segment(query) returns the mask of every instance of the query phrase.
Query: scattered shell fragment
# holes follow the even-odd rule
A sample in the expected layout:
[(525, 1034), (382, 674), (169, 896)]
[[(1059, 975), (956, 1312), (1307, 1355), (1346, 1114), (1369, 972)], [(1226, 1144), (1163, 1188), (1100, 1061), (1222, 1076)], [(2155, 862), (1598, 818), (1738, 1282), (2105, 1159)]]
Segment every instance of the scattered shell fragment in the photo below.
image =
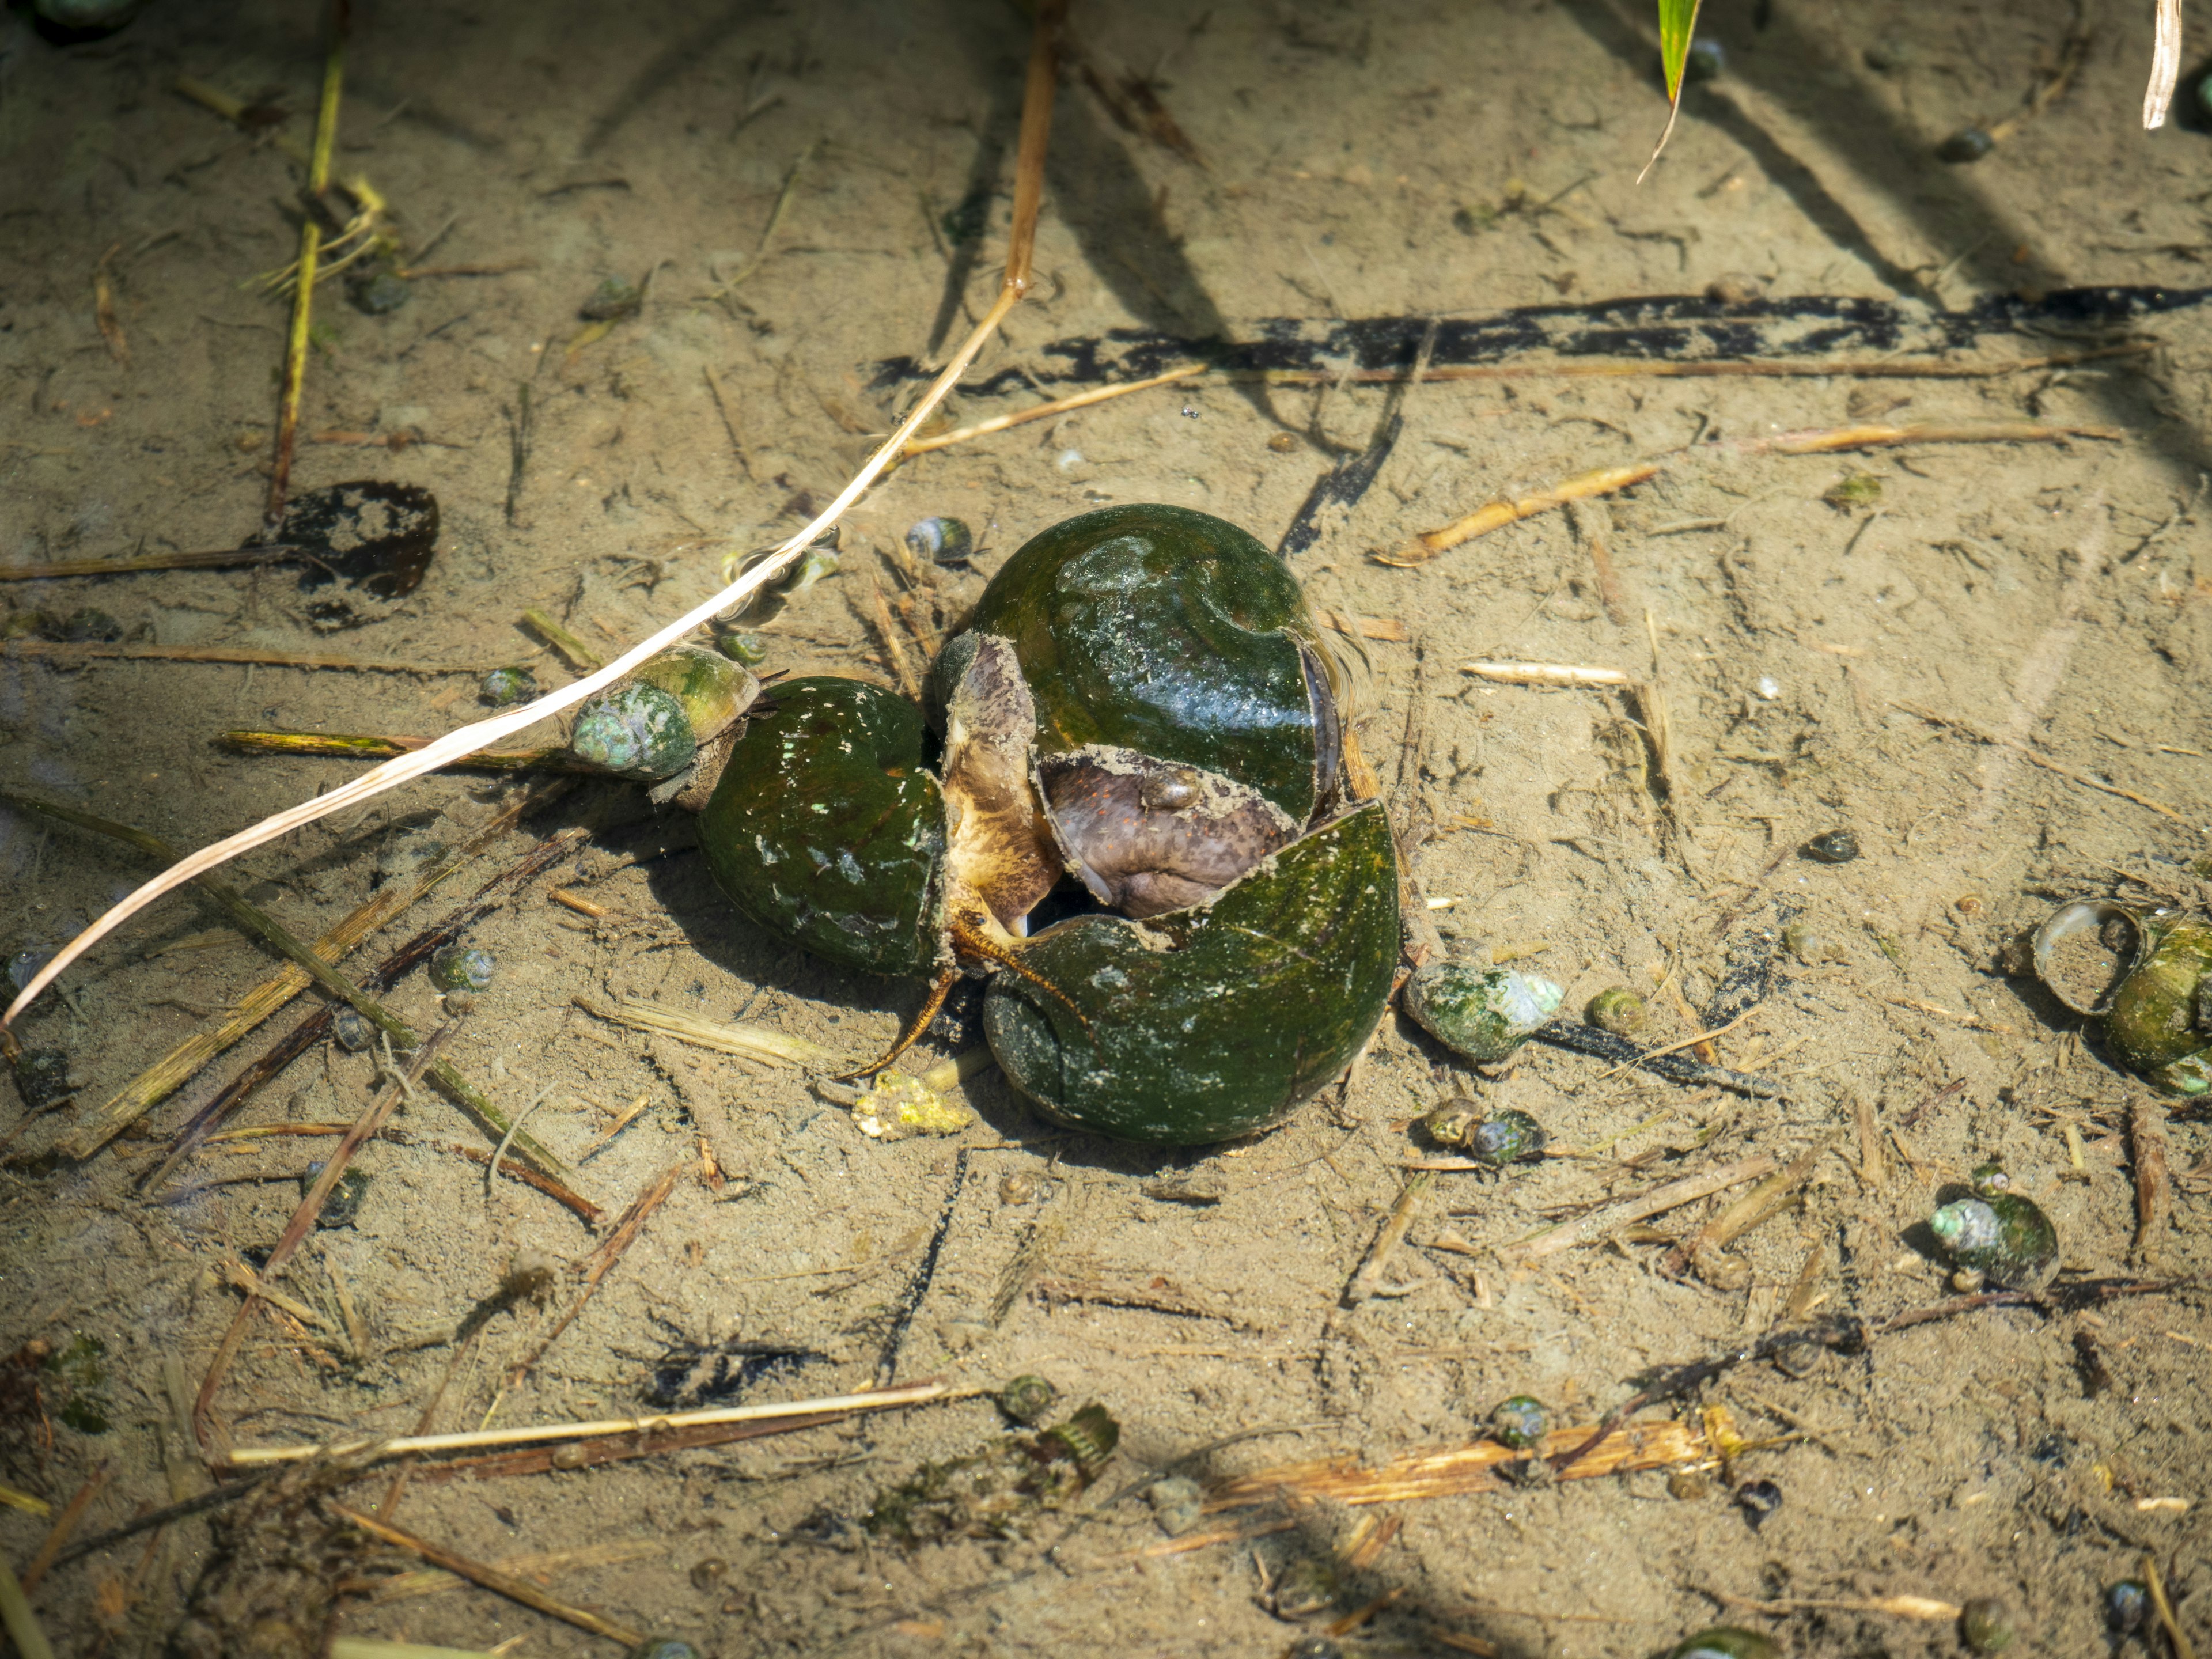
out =
[(951, 1135), (960, 1133), (975, 1121), (975, 1113), (896, 1069), (885, 1069), (852, 1108), (854, 1124), (866, 1136), (890, 1142), (917, 1134)]

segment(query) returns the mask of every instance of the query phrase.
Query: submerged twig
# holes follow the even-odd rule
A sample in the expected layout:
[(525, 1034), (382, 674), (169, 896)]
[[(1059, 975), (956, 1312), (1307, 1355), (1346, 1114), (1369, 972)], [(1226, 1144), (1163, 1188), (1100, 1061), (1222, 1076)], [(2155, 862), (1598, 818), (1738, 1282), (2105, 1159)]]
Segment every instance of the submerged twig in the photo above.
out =
[(2129, 1103), (2129, 1133), (2136, 1184), (2136, 1229), (2132, 1249), (2139, 1265), (2154, 1266), (2163, 1252), (2165, 1237), (2172, 1219), (2172, 1195), (2164, 1124), (2165, 1108), (2153, 1098), (2139, 1095)]
[[(1630, 1040), (1578, 1022), (1554, 1019), (1534, 1033), (1536, 1041), (1613, 1063), (1615, 1070), (1633, 1066), (1687, 1085), (1717, 1087), (1759, 1098), (1781, 1098), (1786, 1092), (1779, 1082), (1755, 1074), (1733, 1071), (1668, 1049), (1647, 1049)], [(1693, 1046), (1701, 1039), (1689, 1039)]]
[[(72, 1159), (86, 1158), (216, 1057), (276, 1012), (312, 982), (312, 976), (297, 963), (289, 963), (277, 974), (243, 995), (223, 1024), (185, 1040), (75, 1127), (57, 1149)], [(461, 846), (417, 872), (410, 881), (389, 883), (319, 938), (313, 947), (318, 956), (336, 963), (368, 936), (401, 915), (511, 829), (521, 817), (556, 798), (572, 786), (559, 784), (513, 801)]]
[(328, 185), (341, 100), (348, 8), (347, 0), (334, 0), (315, 134), (307, 170), (293, 310), (283, 362), (270, 480), (264, 514), (264, 532), (270, 540), (279, 537), (284, 517), (308, 349), (317, 264), (321, 249), (322, 225), (317, 213)]
[(1422, 1196), (1429, 1191), (1435, 1181), (1434, 1172), (1419, 1170), (1407, 1176), (1399, 1196), (1385, 1220), (1367, 1257), (1348, 1282), (1342, 1298), (1346, 1306), (1355, 1306), (1376, 1296), (1390, 1294), (1384, 1279), (1388, 1267), (1410, 1230)]
[(401, 1528), (331, 1499), (327, 1507), (347, 1523), (515, 1601), (633, 1649), (641, 1648), (647, 1640), (646, 1633), (559, 1599), (536, 1584), (454, 1553)]
[(1769, 1174), (1776, 1168), (1772, 1158), (1757, 1155), (1679, 1179), (1547, 1230), (1530, 1238), (1505, 1247), (1500, 1253), (1510, 1261), (1532, 1261), (1601, 1237), (1626, 1225), (1740, 1183)]
[(563, 1314), (507, 1375), (505, 1385), (510, 1389), (519, 1386), (536, 1364), (594, 1297), (601, 1281), (634, 1242), (646, 1222), (673, 1190), (688, 1162), (679, 1162), (668, 1167), (635, 1200), (584, 1267), (582, 1289)]

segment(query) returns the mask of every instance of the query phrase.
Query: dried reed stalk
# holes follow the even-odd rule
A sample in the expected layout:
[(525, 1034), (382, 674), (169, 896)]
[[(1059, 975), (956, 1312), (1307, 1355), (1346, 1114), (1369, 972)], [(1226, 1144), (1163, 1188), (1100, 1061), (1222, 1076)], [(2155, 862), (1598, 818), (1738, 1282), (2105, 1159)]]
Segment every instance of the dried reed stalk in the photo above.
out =
[(465, 758), (611, 685), (655, 654), (783, 574), (818, 534), (836, 523), (898, 456), (1030, 289), (1065, 0), (1039, 0), (1026, 81), (1017, 155), (1013, 218), (1004, 280), (997, 299), (909, 413), (828, 506), (777, 548), (774, 554), (599, 671), (527, 704), (459, 729), (417, 752), (393, 758), (329, 793), (287, 810), (197, 852), (117, 902), (64, 946), (25, 987), (0, 1018), (6, 1027), (84, 951), (154, 901), (235, 856)]
[(1532, 1261), (1603, 1237), (1624, 1226), (1725, 1188), (1771, 1173), (1776, 1166), (1772, 1158), (1759, 1155), (1673, 1182), (1562, 1224), (1500, 1250), (1508, 1261)]
[[(1496, 1473), (1499, 1466), (1538, 1458), (1560, 1458), (1590, 1437), (1595, 1425), (1553, 1431), (1537, 1450), (1516, 1450), (1487, 1439), (1446, 1449), (1408, 1454), (1370, 1469), (1352, 1455), (1285, 1464), (1231, 1479), (1210, 1491), (1205, 1506), (1209, 1513), (1284, 1501), (1327, 1499), (1357, 1506), (1516, 1489), (1511, 1481)], [(1721, 1452), (1717, 1442), (1731, 1433), (1725, 1412), (1712, 1432), (1699, 1422), (1673, 1419), (1619, 1425), (1591, 1452), (1560, 1473), (1563, 1479), (1717, 1462)]]
[(576, 1006), (595, 1018), (636, 1030), (663, 1034), (712, 1050), (777, 1065), (823, 1067), (842, 1064), (840, 1057), (823, 1047), (759, 1024), (726, 1025), (702, 1020), (681, 1010), (668, 1008), (641, 999), (625, 997), (611, 1006), (578, 994), (572, 999)]
[(715, 1425), (768, 1422), (802, 1416), (830, 1419), (953, 1397), (957, 1391), (943, 1382), (927, 1382), (876, 1391), (776, 1404), (722, 1407), (685, 1413), (393, 1438), (363, 1437), (317, 1445), (232, 1448), (222, 1460), (222, 1468), (233, 1469), (335, 1458), (366, 1464), (403, 1455), (674, 1431)]

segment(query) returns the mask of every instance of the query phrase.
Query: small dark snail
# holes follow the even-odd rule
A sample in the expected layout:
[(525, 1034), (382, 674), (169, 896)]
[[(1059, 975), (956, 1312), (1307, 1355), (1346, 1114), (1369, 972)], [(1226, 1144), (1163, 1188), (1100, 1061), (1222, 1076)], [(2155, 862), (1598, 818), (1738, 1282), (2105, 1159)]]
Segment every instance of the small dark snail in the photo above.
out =
[(124, 630), (120, 623), (110, 614), (94, 608), (84, 607), (72, 612), (60, 620), (49, 633), (48, 637), (62, 643), (114, 643), (122, 638)]
[(2125, 1579), (2109, 1586), (2104, 1598), (2106, 1623), (2111, 1629), (2122, 1635), (2131, 1634), (2143, 1628), (2150, 1615), (2153, 1605), (2147, 1584), (2141, 1580)]
[(904, 534), (905, 544), (915, 557), (944, 565), (959, 565), (969, 561), (975, 551), (974, 538), (967, 523), (957, 518), (932, 516), (915, 522)]
[(1842, 828), (1820, 833), (1809, 839), (1803, 849), (1807, 856), (1817, 861), (1833, 864), (1845, 863), (1856, 859), (1860, 854), (1859, 842), (1854, 832)]
[(349, 277), (346, 287), (348, 299), (356, 309), (370, 316), (388, 315), (404, 307), (412, 297), (411, 283), (392, 270), (381, 268), (357, 272)]
[[(337, 1229), (352, 1226), (371, 1185), (370, 1175), (350, 1166), (342, 1172), (326, 1198), (314, 1224), (318, 1229)], [(324, 1161), (317, 1160), (307, 1163), (300, 1184), (303, 1195), (315, 1182), (325, 1167)]]
[(707, 1558), (697, 1562), (689, 1570), (688, 1577), (695, 1589), (703, 1593), (714, 1589), (727, 1574), (729, 1565), (726, 1560), (718, 1558)]
[(1936, 146), (1935, 152), (1937, 160), (1954, 165), (1967, 164), (1984, 158), (1994, 149), (1996, 141), (1991, 134), (1979, 126), (1968, 126), (1954, 133)]
[(1589, 1025), (1620, 1036), (1632, 1038), (1647, 1027), (1650, 1019), (1649, 1008), (1644, 998), (1626, 988), (1615, 987), (1599, 992), (1586, 1006), (1585, 1018)]
[(489, 707), (500, 708), (532, 701), (539, 695), (539, 687), (532, 672), (523, 665), (508, 665), (493, 669), (483, 676), (478, 688), (478, 702)]
[(578, 316), (586, 321), (614, 321), (636, 315), (642, 307), (643, 293), (640, 287), (618, 277), (609, 276), (599, 284), (579, 308)]
[(2003, 1601), (1993, 1597), (1976, 1597), (1966, 1601), (1962, 1607), (1960, 1626), (1960, 1638), (1965, 1646), (1972, 1652), (1990, 1654), (2001, 1652), (2012, 1646), (2016, 1632), (2008, 1611)]
[(1466, 1135), (1463, 1144), (1469, 1158), (1498, 1169), (1541, 1157), (1547, 1138), (1540, 1126), (1528, 1114), (1509, 1109), (1486, 1119)]
[(1959, 1267), (1984, 1274), (1989, 1283), (2001, 1289), (2037, 1291), (2047, 1285), (2058, 1269), (2058, 1243), (2054, 1227), (2042, 1210), (2029, 1199), (2011, 1192), (1997, 1192), (1986, 1198), (1966, 1199), (1941, 1207), (1930, 1218), (1929, 1226)]
[(1997, 1194), (2010, 1190), (2013, 1182), (2000, 1161), (1990, 1160), (1977, 1166), (1969, 1176), (1969, 1186), (1978, 1197), (1987, 1199)]
[(1491, 1437), (1510, 1449), (1526, 1451), (1540, 1449), (1550, 1427), (1549, 1408), (1530, 1395), (1515, 1395), (1498, 1403), (1491, 1413), (1486, 1422)]
[(441, 991), (483, 992), (489, 988), (496, 971), (496, 961), (491, 953), (480, 948), (449, 945), (431, 955), (428, 974), (433, 985)]
[(1708, 38), (1699, 38), (1692, 40), (1688, 48), (1683, 69), (1683, 77), (1686, 82), (1705, 82), (1716, 79), (1723, 72), (1726, 65), (1725, 50), (1719, 41)]
[(69, 1073), (69, 1058), (66, 1051), (58, 1048), (24, 1049), (13, 1064), (17, 1090), (27, 1111), (33, 1113), (47, 1110), (65, 1102), (76, 1092)]
[(1665, 1659), (1783, 1659), (1780, 1647), (1765, 1635), (1736, 1627), (1717, 1626), (1695, 1633), (1668, 1650)]
[(1008, 1418), (1026, 1426), (1040, 1422), (1049, 1412), (1059, 1395), (1054, 1385), (1046, 1378), (1034, 1374), (1024, 1374), (1006, 1383), (998, 1395), (998, 1404)]
[(1558, 1010), (1564, 998), (1563, 988), (1547, 980), (1505, 968), (1479, 969), (1449, 962), (1426, 963), (1407, 982), (1402, 997), (1407, 1012), (1422, 1026), (1463, 1057), (1478, 1063), (1495, 1063), (1507, 1059)]
[(334, 1011), (331, 1019), (331, 1035), (340, 1047), (349, 1052), (358, 1053), (368, 1049), (374, 1041), (374, 1029), (368, 1019), (349, 1006), (342, 1005)]

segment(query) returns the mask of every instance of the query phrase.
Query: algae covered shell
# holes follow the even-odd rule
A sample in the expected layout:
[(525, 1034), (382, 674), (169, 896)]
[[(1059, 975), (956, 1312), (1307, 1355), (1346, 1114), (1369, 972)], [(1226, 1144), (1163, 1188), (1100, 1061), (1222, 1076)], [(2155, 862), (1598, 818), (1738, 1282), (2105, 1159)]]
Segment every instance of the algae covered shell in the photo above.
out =
[(1462, 1144), (1470, 1158), (1496, 1169), (1540, 1158), (1547, 1141), (1547, 1134), (1535, 1120), (1524, 1112), (1508, 1108), (1485, 1119), (1465, 1134)]
[(1589, 1025), (1622, 1037), (1634, 1037), (1649, 1025), (1650, 1015), (1647, 1003), (1640, 994), (1626, 988), (1615, 987), (1599, 992), (1586, 1006), (1585, 1018)]
[(1426, 964), (1410, 979), (1404, 991), (1406, 1010), (1422, 1026), (1457, 1053), (1478, 1064), (1504, 1060), (1555, 1013), (1564, 999), (1563, 988), (1549, 981), (1509, 969), (1481, 969), (1444, 961)]
[(750, 719), (698, 825), (699, 842), (714, 879), (738, 908), (755, 921), (836, 964), (889, 975), (924, 975), (935, 971), (939, 954), (944, 814), (938, 781), (923, 768), (925, 731), (920, 709), (894, 694), (861, 681), (806, 676), (776, 684), (774, 713)]
[(933, 673), (932, 703), (941, 709), (986, 635), (1011, 641), (1036, 702), (1036, 748), (1047, 756), (1103, 744), (1220, 775), (1259, 793), (1298, 824), (1309, 823), (1334, 787), (1342, 757), (1333, 663), (1295, 576), (1249, 532), (1210, 514), (1160, 504), (1130, 504), (1081, 514), (1042, 531), (1012, 554), (981, 596), (968, 631), (949, 643)]
[(931, 516), (917, 521), (905, 532), (904, 543), (916, 557), (940, 564), (955, 565), (968, 562), (975, 553), (975, 540), (969, 525), (956, 517)]
[(2212, 966), (2212, 929), (2195, 922), (2179, 922), (2156, 933), (2151, 946), (2112, 994), (2106, 1029), (2113, 1049), (2123, 1061), (2166, 1092), (2193, 1096), (2212, 1091), (2212, 1034), (2204, 1028), (2202, 993)]
[(693, 646), (679, 646), (655, 655), (636, 671), (634, 682), (656, 687), (670, 695), (682, 706), (695, 743), (702, 746), (727, 730), (753, 702), (759, 683), (739, 663), (723, 654)]
[(1929, 1226), (1954, 1260), (1962, 1267), (1984, 1273), (1989, 1282), (2001, 1289), (2035, 1291), (2048, 1284), (2058, 1268), (2058, 1245), (2055, 1228), (2039, 1206), (2021, 1194), (1997, 1191), (1986, 1197), (1967, 1198), (1941, 1207), (1930, 1218)]
[(1549, 1408), (1530, 1395), (1515, 1395), (1502, 1401), (1490, 1413), (1487, 1425), (1492, 1439), (1514, 1450), (1532, 1450), (1540, 1447), (1550, 1427)]
[(580, 710), (570, 739), (571, 753), (586, 764), (619, 775), (655, 781), (673, 775), (695, 759), (698, 745), (680, 700), (657, 686), (632, 682), (588, 699)]
[(1379, 1022), (1399, 951), (1395, 848), (1381, 804), (1370, 803), (1288, 845), (1210, 902), (1139, 922), (1112, 915), (1084, 915), (1043, 930), (1022, 947), (1022, 964), (1065, 994), (1071, 1007), (1013, 973), (994, 976), (984, 1010), (990, 1045), (1010, 1080), (1058, 1122), (1127, 1139), (1184, 1146), (1225, 1139), (1273, 1126), (1343, 1069)]
[(1048, 1379), (1035, 1374), (1024, 1374), (1011, 1380), (999, 1391), (998, 1402), (1009, 1419), (1024, 1425), (1033, 1425), (1043, 1419), (1058, 1397), (1058, 1391)]
[(435, 951), (430, 958), (428, 974), (432, 983), (441, 991), (480, 992), (489, 988), (497, 969), (493, 953), (477, 947), (450, 945)]
[(478, 688), (478, 701), (486, 706), (496, 708), (506, 707), (532, 700), (538, 695), (538, 685), (534, 674), (528, 667), (517, 665), (492, 669), (483, 677)]

